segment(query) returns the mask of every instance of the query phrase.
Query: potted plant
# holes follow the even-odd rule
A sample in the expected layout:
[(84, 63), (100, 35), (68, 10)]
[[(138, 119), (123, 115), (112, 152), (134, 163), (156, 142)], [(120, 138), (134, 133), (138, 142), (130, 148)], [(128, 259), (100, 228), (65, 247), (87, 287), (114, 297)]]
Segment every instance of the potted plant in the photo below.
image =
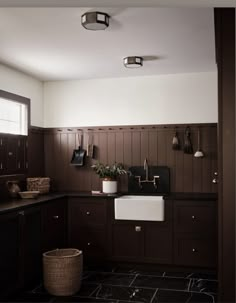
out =
[(127, 174), (127, 172), (124, 168), (123, 164), (119, 163), (115, 163), (111, 165), (105, 165), (99, 162), (98, 162), (90, 167), (95, 171), (95, 173), (99, 175), (99, 177), (103, 179), (102, 184), (102, 189), (103, 193), (109, 193), (107, 194), (116, 193), (117, 191), (117, 176)]

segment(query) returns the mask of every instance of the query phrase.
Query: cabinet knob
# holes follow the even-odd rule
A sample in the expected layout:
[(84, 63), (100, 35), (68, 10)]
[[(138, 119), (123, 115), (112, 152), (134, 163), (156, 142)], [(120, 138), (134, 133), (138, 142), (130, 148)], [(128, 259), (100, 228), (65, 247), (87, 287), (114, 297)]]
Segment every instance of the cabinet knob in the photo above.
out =
[(52, 217), (55, 219), (59, 219), (59, 217), (60, 216), (56, 215)]
[(91, 243), (89, 242), (88, 241), (87, 246), (91, 246)]
[(141, 226), (135, 226), (135, 231), (137, 232), (141, 232)]
[(90, 215), (90, 212), (88, 211), (87, 210), (86, 215)]
[(8, 155), (11, 156), (13, 155), (13, 152), (8, 152)]
[(218, 183), (218, 179), (216, 178), (215, 177), (212, 181), (213, 184), (217, 184)]
[(192, 252), (196, 252), (198, 251), (194, 248), (192, 248)]
[(21, 216), (24, 216), (24, 211), (20, 211), (18, 214)]
[(195, 215), (192, 215), (192, 219), (195, 220), (196, 219)]

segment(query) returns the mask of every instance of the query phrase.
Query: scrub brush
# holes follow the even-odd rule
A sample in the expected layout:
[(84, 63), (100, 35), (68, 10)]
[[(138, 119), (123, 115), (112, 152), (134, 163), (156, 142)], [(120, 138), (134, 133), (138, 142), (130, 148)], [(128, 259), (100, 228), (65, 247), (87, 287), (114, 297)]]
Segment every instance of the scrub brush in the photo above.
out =
[(172, 141), (172, 149), (175, 150), (179, 150), (180, 149), (180, 145), (177, 131), (175, 131), (175, 134)]
[(188, 154), (192, 154), (193, 153), (193, 149), (190, 136), (190, 128), (188, 127), (187, 126), (185, 130), (184, 143), (184, 153)]

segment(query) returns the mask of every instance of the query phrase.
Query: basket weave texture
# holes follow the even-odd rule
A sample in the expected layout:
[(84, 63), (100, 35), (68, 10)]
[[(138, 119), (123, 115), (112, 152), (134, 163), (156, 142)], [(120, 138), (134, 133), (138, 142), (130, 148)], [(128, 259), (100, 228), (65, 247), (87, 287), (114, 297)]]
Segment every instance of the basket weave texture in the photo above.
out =
[(35, 178), (27, 178), (27, 190), (30, 191), (39, 191), (41, 194), (48, 193), (50, 188), (50, 178), (46, 177), (42, 178), (43, 177), (39, 177)]
[(81, 282), (83, 270), (83, 256), (82, 252), (77, 249), (69, 248), (67, 249), (58, 249), (50, 251), (43, 253), (43, 274), (44, 286), (47, 291), (51, 294), (57, 296), (70, 296), (78, 292), (81, 286)]

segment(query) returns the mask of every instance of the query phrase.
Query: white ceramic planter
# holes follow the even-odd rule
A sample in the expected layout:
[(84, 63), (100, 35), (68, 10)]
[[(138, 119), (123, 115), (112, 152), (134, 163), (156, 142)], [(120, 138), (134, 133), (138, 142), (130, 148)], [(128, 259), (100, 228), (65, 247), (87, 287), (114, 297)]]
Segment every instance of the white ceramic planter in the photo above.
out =
[(116, 193), (117, 191), (117, 181), (109, 180), (103, 180), (102, 183), (102, 189), (103, 193), (112, 194), (112, 193)]

